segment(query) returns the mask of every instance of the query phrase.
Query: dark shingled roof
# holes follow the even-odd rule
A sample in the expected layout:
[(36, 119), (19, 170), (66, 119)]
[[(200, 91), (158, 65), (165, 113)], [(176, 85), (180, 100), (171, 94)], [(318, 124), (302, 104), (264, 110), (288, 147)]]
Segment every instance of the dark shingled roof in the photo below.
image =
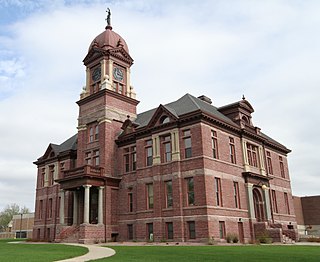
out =
[(77, 148), (77, 139), (78, 135), (76, 134), (74, 135), (70, 138), (66, 140), (66, 141), (59, 145), (59, 153), (70, 150), (76, 150)]
[[(174, 115), (178, 117), (195, 111), (200, 110), (216, 117), (231, 125), (235, 125), (232, 120), (227, 117), (218, 111), (216, 107), (193, 96), (189, 94), (186, 94), (179, 99), (173, 102), (164, 105), (165, 108)], [(147, 126), (153, 115), (158, 108), (155, 108), (148, 111), (138, 114), (136, 120), (133, 122), (137, 123), (141, 127)]]

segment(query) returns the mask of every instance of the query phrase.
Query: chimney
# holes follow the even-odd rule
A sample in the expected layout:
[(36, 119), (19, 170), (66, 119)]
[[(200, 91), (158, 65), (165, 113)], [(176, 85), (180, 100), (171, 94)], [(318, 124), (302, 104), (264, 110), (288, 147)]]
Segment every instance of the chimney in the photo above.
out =
[(202, 95), (198, 97), (199, 99), (209, 104), (212, 104), (212, 100), (208, 97), (204, 95)]

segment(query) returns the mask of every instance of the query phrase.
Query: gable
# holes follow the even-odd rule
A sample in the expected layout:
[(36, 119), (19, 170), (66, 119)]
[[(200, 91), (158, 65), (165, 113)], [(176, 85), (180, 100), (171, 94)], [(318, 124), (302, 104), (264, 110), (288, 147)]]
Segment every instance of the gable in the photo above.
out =
[(160, 105), (154, 113), (149, 122), (147, 126), (149, 128), (160, 125), (165, 124), (176, 121), (178, 120), (178, 116), (173, 109), (163, 105)]

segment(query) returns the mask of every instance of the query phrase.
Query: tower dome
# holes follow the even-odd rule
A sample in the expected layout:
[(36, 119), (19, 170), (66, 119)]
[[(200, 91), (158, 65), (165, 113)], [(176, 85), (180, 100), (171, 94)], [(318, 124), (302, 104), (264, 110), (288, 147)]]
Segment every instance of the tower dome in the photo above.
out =
[(125, 51), (129, 54), (129, 50), (127, 45), (125, 41), (120, 35), (113, 31), (112, 32), (112, 27), (108, 25), (107, 27), (106, 25), (106, 30), (97, 36), (91, 43), (89, 48), (89, 52), (93, 47), (98, 47), (107, 50), (116, 48), (121, 47), (123, 47)]

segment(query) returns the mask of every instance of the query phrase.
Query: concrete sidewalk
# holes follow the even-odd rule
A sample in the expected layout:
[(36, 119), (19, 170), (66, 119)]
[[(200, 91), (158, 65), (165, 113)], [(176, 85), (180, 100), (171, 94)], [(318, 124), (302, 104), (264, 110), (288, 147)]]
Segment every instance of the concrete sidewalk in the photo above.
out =
[(86, 247), (89, 250), (87, 254), (77, 257), (69, 259), (57, 261), (58, 262), (81, 262), (108, 257), (112, 256), (116, 253), (115, 252), (113, 249), (96, 245), (87, 245), (81, 244), (69, 243), (65, 245), (70, 245)]

